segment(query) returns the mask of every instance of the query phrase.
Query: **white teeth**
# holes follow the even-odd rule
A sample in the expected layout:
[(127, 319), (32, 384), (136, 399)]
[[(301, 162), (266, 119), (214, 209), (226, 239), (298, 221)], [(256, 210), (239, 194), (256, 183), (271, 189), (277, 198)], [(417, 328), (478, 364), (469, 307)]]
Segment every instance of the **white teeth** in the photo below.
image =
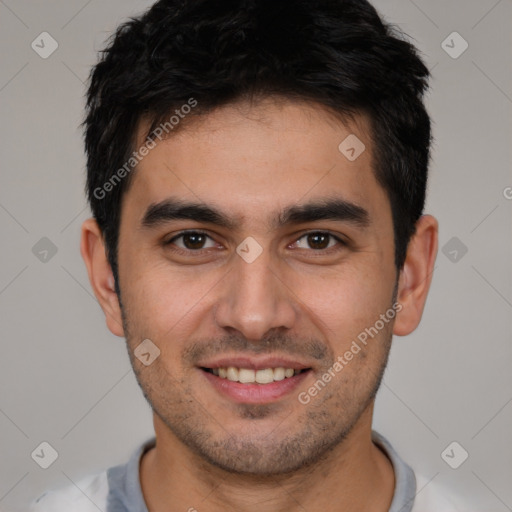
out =
[(286, 368), (282, 367), (261, 369), (256, 371), (252, 369), (244, 368), (231, 367), (221, 367), (212, 369), (213, 373), (221, 378), (227, 379), (234, 382), (266, 384), (292, 377), (300, 371), (296, 371), (292, 368)]
[(251, 369), (244, 369), (240, 368), (238, 372), (238, 378), (239, 382), (244, 383), (251, 383), (255, 382), (255, 371)]
[(233, 367), (228, 367), (227, 370), (227, 379), (231, 381), (238, 381), (238, 379), (239, 373), (237, 368)]
[(271, 368), (267, 368), (269, 369), (258, 370), (255, 375), (255, 380), (257, 383), (264, 384), (270, 383), (274, 381), (274, 372)]
[(273, 378), (274, 378), (275, 381), (279, 381), (284, 379), (285, 377), (285, 369), (281, 367), (277, 367), (279, 368), (275, 368), (273, 372), (274, 374)]

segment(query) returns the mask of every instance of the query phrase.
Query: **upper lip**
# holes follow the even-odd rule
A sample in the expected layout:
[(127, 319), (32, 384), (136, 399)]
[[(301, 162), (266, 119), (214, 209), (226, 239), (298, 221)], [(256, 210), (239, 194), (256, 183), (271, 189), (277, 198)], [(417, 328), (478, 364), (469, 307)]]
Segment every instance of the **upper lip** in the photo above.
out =
[(255, 357), (245, 357), (241, 356), (235, 357), (230, 357), (226, 356), (213, 360), (209, 360), (198, 363), (198, 367), (213, 369), (221, 367), (225, 368), (230, 367), (252, 369), (256, 371), (271, 368), (276, 368), (280, 367), (287, 368), (291, 368), (295, 370), (309, 369), (312, 366), (302, 362), (288, 358), (275, 356), (271, 357), (268, 356), (259, 358)]

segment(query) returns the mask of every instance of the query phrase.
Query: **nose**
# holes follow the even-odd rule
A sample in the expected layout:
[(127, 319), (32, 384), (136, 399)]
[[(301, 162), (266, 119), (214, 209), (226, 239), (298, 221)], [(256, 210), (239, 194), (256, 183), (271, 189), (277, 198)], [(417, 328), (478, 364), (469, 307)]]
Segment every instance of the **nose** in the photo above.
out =
[(276, 265), (271, 268), (271, 256), (267, 248), (255, 261), (248, 263), (236, 255), (234, 263), (235, 268), (227, 274), (224, 281), (221, 296), (216, 307), (215, 319), (219, 327), (229, 331), (236, 330), (249, 340), (256, 341), (263, 339), (266, 334), (273, 329), (288, 330), (293, 327), (297, 317), (298, 309), (293, 293), (286, 281), (284, 276), (280, 275)]

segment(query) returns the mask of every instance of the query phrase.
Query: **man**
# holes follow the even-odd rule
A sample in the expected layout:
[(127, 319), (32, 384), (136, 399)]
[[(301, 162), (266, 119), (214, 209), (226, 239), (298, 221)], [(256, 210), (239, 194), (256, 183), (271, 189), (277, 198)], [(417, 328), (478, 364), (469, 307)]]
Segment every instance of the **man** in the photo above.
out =
[(372, 6), (362, 0), (278, 1), (161, 0), (142, 16), (120, 26), (90, 77), (85, 125), (87, 161), (87, 192), (94, 217), (83, 223), (81, 249), (93, 289), (112, 333), (125, 338), (136, 378), (153, 411), (155, 436), (134, 452), (129, 462), (84, 480), (74, 487), (44, 494), (33, 507), (38, 511), (168, 512), (183, 511), (300, 511), (437, 512), (457, 510), (433, 483), (423, 488), (386, 439), (372, 429), (372, 412), (394, 334), (404, 336), (416, 329), (424, 309), (437, 250), (437, 221), (423, 213), (431, 137), (429, 117), (422, 102), (429, 73), (413, 47), (383, 22)]

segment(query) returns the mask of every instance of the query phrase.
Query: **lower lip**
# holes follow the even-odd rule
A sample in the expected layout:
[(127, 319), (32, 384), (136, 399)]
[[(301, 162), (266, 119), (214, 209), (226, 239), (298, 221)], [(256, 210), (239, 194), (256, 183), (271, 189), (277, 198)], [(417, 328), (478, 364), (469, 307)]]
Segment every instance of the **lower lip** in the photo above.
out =
[(214, 387), (217, 390), (222, 394), (236, 401), (243, 403), (267, 403), (276, 401), (288, 394), (298, 387), (301, 382), (307, 377), (311, 370), (303, 371), (297, 375), (267, 384), (246, 384), (229, 380), (200, 369), (201, 372)]

